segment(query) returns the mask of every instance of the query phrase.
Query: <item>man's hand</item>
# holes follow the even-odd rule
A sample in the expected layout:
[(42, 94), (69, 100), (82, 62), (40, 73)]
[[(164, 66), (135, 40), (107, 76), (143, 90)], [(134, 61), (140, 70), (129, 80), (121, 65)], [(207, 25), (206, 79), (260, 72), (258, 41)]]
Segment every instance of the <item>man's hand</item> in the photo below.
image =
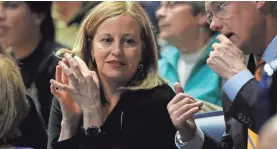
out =
[(176, 128), (180, 133), (182, 137), (182, 141), (187, 142), (191, 140), (195, 134), (196, 130), (196, 125), (194, 120), (193, 117), (194, 114), (200, 111), (201, 107), (203, 104), (203, 102), (197, 102), (191, 97), (185, 94), (180, 84), (176, 83), (174, 86), (176, 92), (176, 96), (170, 101), (167, 107), (171, 119), (173, 123)]
[(209, 58), (207, 59), (207, 63), (211, 69), (212, 69), (221, 77), (225, 79), (229, 79), (238, 73), (248, 68), (246, 66), (244, 63), (244, 56), (243, 52), (234, 45), (225, 35), (221, 34), (217, 36), (217, 41), (218, 39), (219, 43), (214, 43), (212, 46), (214, 50), (210, 52)]

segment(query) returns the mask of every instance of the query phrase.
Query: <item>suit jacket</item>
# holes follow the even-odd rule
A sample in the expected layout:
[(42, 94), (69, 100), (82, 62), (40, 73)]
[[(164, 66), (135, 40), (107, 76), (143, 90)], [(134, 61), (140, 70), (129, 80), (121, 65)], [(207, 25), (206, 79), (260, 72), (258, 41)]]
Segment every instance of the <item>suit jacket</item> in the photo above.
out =
[[(222, 101), (223, 107), (226, 126), (226, 134), (223, 135), (221, 142), (217, 142), (209, 136), (205, 134), (205, 139), (203, 149), (207, 149), (211, 148), (216, 149), (247, 149), (247, 142), (248, 134), (247, 132), (248, 128), (257, 133), (258, 133), (261, 127), (276, 111), (276, 105), (277, 91), (273, 91), (277, 89), (277, 72), (275, 71), (271, 78), (272, 80), (271, 84), (266, 92), (267, 96), (263, 93), (261, 88), (261, 84), (253, 78), (246, 83), (241, 89), (238, 93), (234, 100), (235, 101), (231, 101), (226, 94), (222, 91)], [(268, 81), (264, 78), (261, 82), (265, 82)]]

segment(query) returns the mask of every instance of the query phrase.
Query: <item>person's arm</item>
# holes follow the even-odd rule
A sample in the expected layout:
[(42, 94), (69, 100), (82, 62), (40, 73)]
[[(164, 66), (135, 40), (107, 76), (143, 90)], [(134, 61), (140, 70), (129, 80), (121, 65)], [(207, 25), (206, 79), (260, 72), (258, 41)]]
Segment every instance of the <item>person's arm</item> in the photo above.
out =
[[(251, 73), (247, 70), (246, 70), (234, 76), (224, 84), (224, 88), (223, 88), (225, 92), (231, 101), (230, 107), (226, 107), (227, 111), (227, 113), (239, 121), (244, 124), (255, 132), (258, 132), (261, 127), (270, 116), (270, 109), (269, 105), (270, 101), (266, 96), (261, 93), (261, 89), (259, 87), (259, 82), (254, 79), (252, 74), (248, 74)], [(260, 111), (264, 111), (263, 112), (261, 116)], [(264, 93), (267, 94), (268, 92)]]
[(203, 147), (204, 141), (204, 134), (200, 128), (198, 126), (195, 134), (193, 138), (188, 142), (184, 142), (182, 139), (182, 137), (180, 133), (178, 132), (176, 132), (175, 138), (175, 142), (176, 146), (180, 149), (201, 149)]
[(50, 114), (49, 122), (48, 147), (47, 146), (48, 149), (71, 148), (78, 148), (77, 144), (77, 140), (75, 136), (74, 136), (76, 133), (76, 129), (77, 129), (75, 125), (73, 126), (65, 122), (62, 122), (62, 115), (60, 106), (59, 102), (55, 97), (53, 100), (51, 109)]
[(221, 142), (218, 142), (211, 137), (206, 134), (205, 134), (198, 126), (195, 134), (191, 141), (185, 142), (182, 140), (182, 136), (177, 132), (175, 136), (175, 143), (178, 149), (211, 149), (209, 148), (218, 149), (223, 149), (223, 147), (219, 144), (228, 144), (224, 142), (226, 141), (222, 139)]
[(235, 75), (226, 82), (223, 87), (223, 91), (224, 91), (231, 101), (235, 100), (235, 98), (243, 86), (250, 80), (254, 78), (254, 77), (250, 71), (248, 70), (244, 70), (239, 73)]

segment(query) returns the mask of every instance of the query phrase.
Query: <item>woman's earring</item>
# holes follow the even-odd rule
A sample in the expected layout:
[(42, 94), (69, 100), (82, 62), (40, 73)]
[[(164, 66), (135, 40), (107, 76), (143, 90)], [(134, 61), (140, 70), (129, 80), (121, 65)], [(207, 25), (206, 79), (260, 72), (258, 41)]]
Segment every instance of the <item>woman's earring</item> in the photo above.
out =
[(138, 72), (136, 78), (136, 82), (139, 82), (141, 78), (143, 78), (145, 74), (144, 73), (144, 66), (141, 61), (138, 67)]

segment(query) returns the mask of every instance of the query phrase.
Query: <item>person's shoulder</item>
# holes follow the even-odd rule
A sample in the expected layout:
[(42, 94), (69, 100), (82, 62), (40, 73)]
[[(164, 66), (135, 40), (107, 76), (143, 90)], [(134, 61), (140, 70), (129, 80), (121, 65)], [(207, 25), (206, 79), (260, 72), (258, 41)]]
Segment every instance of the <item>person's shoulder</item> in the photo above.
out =
[(164, 85), (157, 86), (151, 89), (145, 90), (141, 90), (133, 92), (129, 92), (129, 98), (130, 96), (133, 102), (136, 106), (136, 107), (140, 107), (140, 106), (156, 104), (161, 103), (165, 104), (169, 103), (170, 100), (175, 96), (175, 92), (172, 89), (168, 84), (162, 84)]

